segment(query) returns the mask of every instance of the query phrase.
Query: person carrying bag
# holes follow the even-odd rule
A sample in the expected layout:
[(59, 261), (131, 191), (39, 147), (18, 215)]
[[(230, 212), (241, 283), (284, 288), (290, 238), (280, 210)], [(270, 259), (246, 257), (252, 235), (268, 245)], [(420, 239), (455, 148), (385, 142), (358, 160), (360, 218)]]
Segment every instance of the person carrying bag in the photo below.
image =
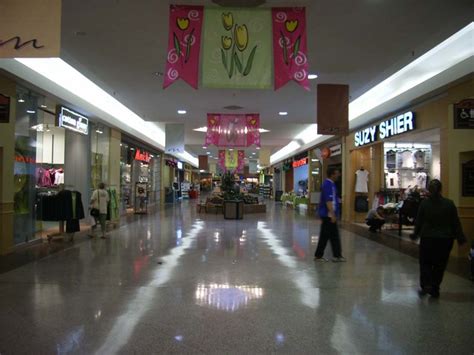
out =
[(105, 184), (101, 182), (98, 186), (98, 189), (94, 190), (91, 197), (90, 206), (90, 215), (95, 219), (95, 224), (92, 228), (92, 232), (89, 236), (94, 238), (96, 229), (98, 224), (100, 224), (102, 233), (101, 238), (104, 239), (106, 238), (106, 228), (107, 208), (109, 200), (109, 196), (105, 188)]

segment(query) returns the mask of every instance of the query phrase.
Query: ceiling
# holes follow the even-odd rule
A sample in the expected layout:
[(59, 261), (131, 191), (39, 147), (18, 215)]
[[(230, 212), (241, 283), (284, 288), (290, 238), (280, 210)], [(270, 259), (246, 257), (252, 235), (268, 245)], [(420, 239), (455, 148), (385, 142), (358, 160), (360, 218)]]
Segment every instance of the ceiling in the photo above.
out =
[[(473, 6), (471, 0), (372, 0), (292, 1), (268, 0), (264, 6), (305, 6), (307, 13), (308, 44), (310, 72), (318, 74), (318, 79), (312, 81), (311, 92), (306, 91), (294, 83), (290, 83), (278, 91), (269, 90), (193, 89), (181, 80), (162, 90), (162, 77), (155, 75), (165, 69), (168, 26), (168, 7), (170, 3), (215, 6), (211, 1), (107, 0), (63, 0), (62, 43), (62, 58), (68, 62), (144, 119), (162, 125), (166, 123), (185, 123), (186, 150), (194, 155), (203, 154), (204, 133), (192, 130), (205, 125), (207, 112), (227, 112), (224, 106), (237, 105), (244, 108), (235, 112), (259, 112), (261, 117), (261, 126), (271, 131), (262, 135), (262, 145), (273, 152), (288, 143), (309, 124), (316, 122), (316, 84), (321, 83), (336, 83), (349, 84), (351, 101), (472, 21)], [(246, 156), (259, 155), (255, 149), (249, 149)], [(178, 108), (187, 110), (187, 115), (177, 115)], [(288, 111), (288, 116), (279, 116), (278, 111)], [(210, 155), (216, 155), (215, 148)]]

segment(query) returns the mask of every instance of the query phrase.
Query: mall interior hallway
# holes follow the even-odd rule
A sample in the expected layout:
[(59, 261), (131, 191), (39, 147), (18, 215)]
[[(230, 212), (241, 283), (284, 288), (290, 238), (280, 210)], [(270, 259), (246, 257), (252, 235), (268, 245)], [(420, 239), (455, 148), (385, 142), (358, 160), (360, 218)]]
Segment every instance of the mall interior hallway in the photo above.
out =
[(66, 250), (0, 275), (0, 354), (78, 354), (243, 353), (335, 354), (339, 353), (362, 354), (472, 354), (474, 350), (474, 285), (468, 280), (447, 272), (439, 300), (417, 297), (418, 264), (416, 259), (342, 229), (343, 250), (348, 263), (314, 263), (313, 258), (320, 222), (270, 202), (267, 215), (246, 215), (242, 221), (224, 220), (222, 215), (197, 214), (194, 204), (185, 203), (142, 217), (112, 232), (108, 240), (95, 239), (76, 243)]

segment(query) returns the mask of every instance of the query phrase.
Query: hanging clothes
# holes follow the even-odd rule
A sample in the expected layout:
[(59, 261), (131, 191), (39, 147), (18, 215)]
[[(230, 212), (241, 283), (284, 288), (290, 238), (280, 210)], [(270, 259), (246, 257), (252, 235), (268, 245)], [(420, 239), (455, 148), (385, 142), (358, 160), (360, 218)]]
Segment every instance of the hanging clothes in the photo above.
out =
[(368, 193), (368, 180), (369, 172), (366, 170), (360, 169), (356, 171), (356, 183), (355, 192), (362, 193)]

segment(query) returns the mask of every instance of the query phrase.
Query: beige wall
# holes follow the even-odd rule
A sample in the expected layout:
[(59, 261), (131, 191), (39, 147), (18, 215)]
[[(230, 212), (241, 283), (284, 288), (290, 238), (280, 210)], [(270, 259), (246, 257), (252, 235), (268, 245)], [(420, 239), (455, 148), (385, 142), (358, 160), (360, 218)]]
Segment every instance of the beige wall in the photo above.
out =
[(14, 189), (13, 185), (14, 165), (15, 130), (16, 104), (16, 84), (12, 81), (6, 78), (0, 77), (0, 93), (5, 95), (11, 97), (10, 123), (0, 123), (0, 170), (1, 174), (0, 185), (0, 254), (5, 254), (11, 251), (13, 246), (13, 211)]

